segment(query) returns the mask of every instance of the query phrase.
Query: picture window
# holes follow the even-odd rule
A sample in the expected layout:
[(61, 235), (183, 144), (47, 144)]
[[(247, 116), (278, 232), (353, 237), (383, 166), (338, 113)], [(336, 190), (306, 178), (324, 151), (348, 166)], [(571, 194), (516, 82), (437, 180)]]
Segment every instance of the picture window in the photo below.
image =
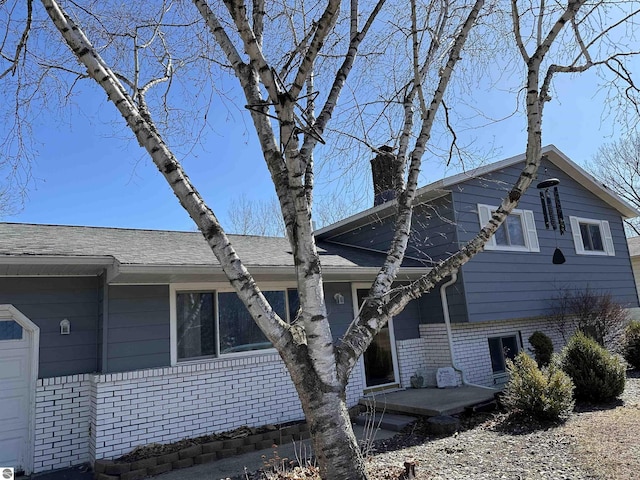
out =
[[(179, 291), (175, 293), (176, 352), (178, 361), (190, 360), (213, 357), (228, 354), (268, 349), (272, 346), (255, 322), (236, 293), (232, 291)], [(288, 321), (290, 308), (298, 303), (297, 290), (293, 289), (262, 291), (266, 299), (280, 318)]]

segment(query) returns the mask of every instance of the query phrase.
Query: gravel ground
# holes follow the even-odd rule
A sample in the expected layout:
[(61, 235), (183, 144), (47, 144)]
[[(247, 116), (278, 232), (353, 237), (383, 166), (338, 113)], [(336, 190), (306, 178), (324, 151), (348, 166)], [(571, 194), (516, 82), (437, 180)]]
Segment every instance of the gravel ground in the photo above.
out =
[(509, 431), (502, 427), (501, 417), (491, 417), (473, 428), (450, 437), (428, 440), (418, 445), (373, 456), (368, 461), (369, 471), (372, 479), (395, 479), (402, 478), (404, 461), (413, 460), (416, 464), (416, 479), (474, 479), (478, 480), (511, 479), (525, 480), (532, 479), (598, 479), (576, 464), (569, 439), (557, 429), (552, 428), (530, 431)]
[[(416, 463), (416, 480), (493, 480), (498, 479), (521, 480), (630, 480), (640, 478), (640, 438), (638, 434), (640, 422), (640, 371), (628, 374), (627, 385), (621, 400), (612, 405), (595, 408), (581, 405), (564, 425), (525, 424), (508, 420), (504, 414), (479, 414), (462, 419), (462, 430), (451, 437), (434, 438), (422, 434), (422, 427), (419, 423), (413, 430), (384, 441), (376, 442), (375, 453), (366, 459), (370, 480), (404, 480), (404, 463), (409, 460)], [(255, 474), (250, 479), (318, 479), (317, 474), (299, 471), (295, 474), (266, 476)]]
[[(582, 480), (586, 479), (621, 480), (640, 478), (640, 439), (638, 434), (640, 422), (640, 372), (629, 373), (625, 391), (620, 402), (603, 408), (592, 409), (585, 407), (579, 408), (567, 423), (561, 426), (537, 425), (530, 428), (517, 424), (505, 422), (505, 417), (500, 415), (476, 417), (467, 421), (467, 429), (453, 436), (439, 439), (424, 439), (423, 443), (398, 449), (399, 445), (391, 446), (394, 450), (375, 455), (367, 459), (371, 480), (401, 479), (405, 460), (416, 461), (416, 479), (472, 480), (507, 479), (519, 480), (538, 479), (558, 480), (563, 479)], [(401, 437), (396, 437), (394, 441), (401, 442)], [(379, 449), (386, 448), (383, 442)]]

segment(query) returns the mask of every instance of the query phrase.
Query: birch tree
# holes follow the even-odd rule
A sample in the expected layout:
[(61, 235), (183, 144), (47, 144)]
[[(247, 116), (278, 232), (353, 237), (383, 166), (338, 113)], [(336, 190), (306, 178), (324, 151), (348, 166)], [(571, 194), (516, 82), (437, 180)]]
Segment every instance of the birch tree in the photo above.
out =
[[(627, 100), (636, 101), (636, 90), (623, 62), (634, 51), (631, 45), (620, 45), (620, 32), (636, 14), (633, 4), (586, 4), (586, 0), (569, 0), (567, 4), (479, 0), (397, 1), (392, 0), (303, 2), (296, 0), (268, 3), (263, 0), (145, 2), (143, 7), (106, 3), (17, 0), (11, 5), (23, 7), (24, 19), (6, 25), (14, 41), (2, 44), (3, 81), (21, 74), (23, 63), (35, 59), (47, 74), (71, 76), (74, 82), (88, 80), (105, 93), (124, 123), (151, 158), (205, 238), (244, 305), (286, 364), (308, 421), (323, 479), (364, 479), (368, 474), (348, 417), (344, 391), (359, 358), (391, 317), (398, 314), (410, 301), (424, 295), (478, 253), (515, 206), (535, 176), (541, 160), (543, 107), (550, 101), (554, 75), (579, 73), (596, 66), (610, 73), (612, 80), (627, 88)], [(468, 244), (415, 281), (399, 286), (394, 284), (406, 250), (411, 227), (412, 209), (423, 159), (437, 121), (450, 127), (445, 101), (456, 101), (447, 91), (464, 56), (473, 54), (467, 42), (499, 29), (505, 48), (519, 56), (527, 136), (525, 168), (489, 221)], [(170, 140), (171, 114), (166, 93), (180, 72), (194, 69), (208, 75), (215, 71), (228, 72), (241, 88), (272, 181), (295, 261), (300, 305), (297, 321), (288, 324), (275, 313), (233, 247), (213, 210), (206, 204), (187, 176)], [(340, 99), (349, 81), (358, 76), (385, 80), (385, 102), (377, 118), (390, 118), (385, 144), (391, 139), (395, 168), (396, 209), (395, 232), (386, 257), (356, 318), (341, 338), (334, 341), (324, 299), (322, 265), (316, 249), (312, 223), (316, 147), (331, 136), (331, 122), (338, 122)], [(73, 52), (75, 63), (59, 60), (65, 56), (48, 59), (34, 56), (29, 49), (29, 33), (37, 28), (54, 30), (49, 38)], [(385, 62), (385, 52), (361, 52), (369, 38), (383, 39), (402, 54), (390, 72), (375, 73)], [(48, 22), (39, 13), (46, 11)], [(182, 43), (172, 44), (176, 36)]]

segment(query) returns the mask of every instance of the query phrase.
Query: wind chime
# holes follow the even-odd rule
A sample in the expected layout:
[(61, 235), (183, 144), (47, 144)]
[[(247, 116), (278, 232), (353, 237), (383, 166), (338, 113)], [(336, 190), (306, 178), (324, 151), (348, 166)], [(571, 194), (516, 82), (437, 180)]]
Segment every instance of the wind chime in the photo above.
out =
[[(553, 228), (556, 245), (552, 260), (552, 264), (562, 264), (566, 262), (565, 257), (562, 252), (558, 247), (557, 238), (554, 231), (559, 230), (561, 236), (566, 232), (566, 228), (560, 200), (559, 191), (557, 185), (561, 182), (556, 178), (550, 178), (537, 184), (537, 188), (539, 191), (544, 221), (546, 229)], [(553, 193), (549, 192), (553, 187)]]

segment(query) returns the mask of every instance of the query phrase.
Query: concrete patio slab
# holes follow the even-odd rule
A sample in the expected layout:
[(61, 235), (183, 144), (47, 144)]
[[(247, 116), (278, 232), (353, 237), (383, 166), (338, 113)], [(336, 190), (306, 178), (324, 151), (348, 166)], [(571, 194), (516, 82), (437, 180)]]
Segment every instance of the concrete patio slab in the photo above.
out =
[(460, 387), (440, 389), (434, 388), (412, 389), (389, 392), (379, 392), (366, 396), (361, 400), (360, 404), (380, 411), (384, 409), (388, 412), (396, 412), (415, 415), (427, 416), (451, 415), (463, 412), (466, 408), (492, 401), (499, 390), (465, 385)]

